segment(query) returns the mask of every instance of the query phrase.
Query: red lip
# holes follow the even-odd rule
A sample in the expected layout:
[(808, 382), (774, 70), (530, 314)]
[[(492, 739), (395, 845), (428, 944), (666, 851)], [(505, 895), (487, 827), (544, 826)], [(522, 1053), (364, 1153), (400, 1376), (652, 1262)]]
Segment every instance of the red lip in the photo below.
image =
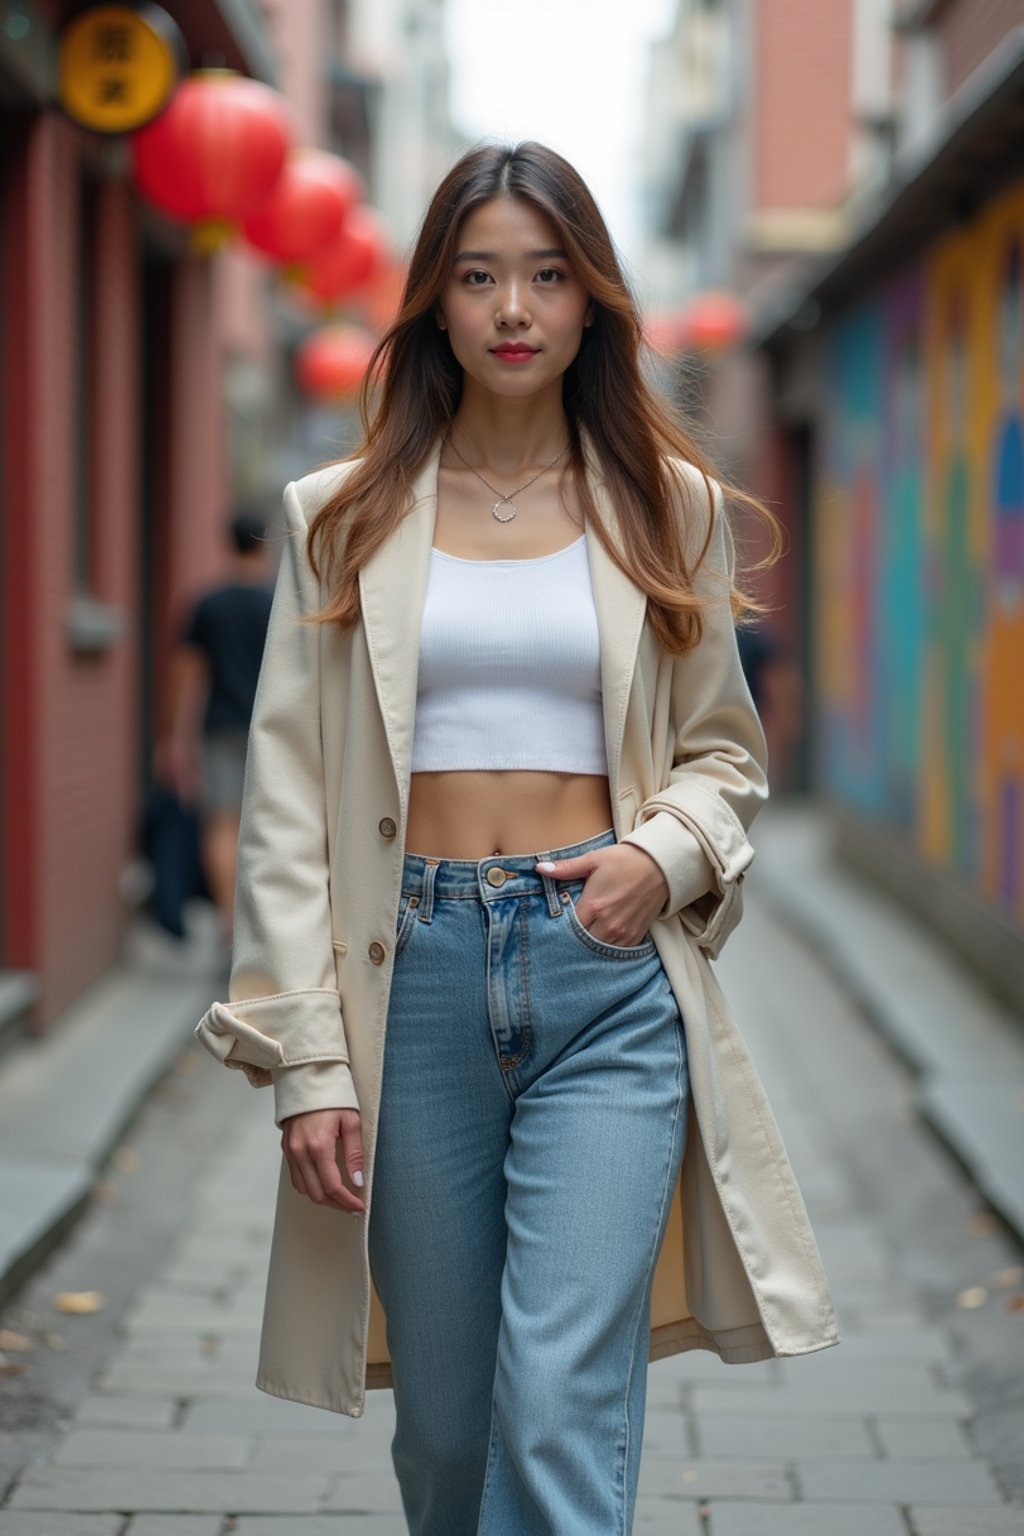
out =
[(491, 350), (496, 354), (501, 355), (532, 355), (538, 350), (525, 344), (504, 344)]

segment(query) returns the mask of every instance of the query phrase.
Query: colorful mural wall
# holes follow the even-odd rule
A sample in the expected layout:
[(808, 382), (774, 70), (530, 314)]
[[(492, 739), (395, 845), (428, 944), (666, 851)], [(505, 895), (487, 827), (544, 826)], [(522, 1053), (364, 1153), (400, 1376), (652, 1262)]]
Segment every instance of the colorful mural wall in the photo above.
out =
[(816, 499), (818, 693), (821, 701), (820, 776), (831, 795), (872, 822), (893, 827), (928, 863), (958, 876), (983, 898), (1024, 924), (1024, 191), (1023, 184), (993, 203), (839, 323), (828, 340), (825, 404)]

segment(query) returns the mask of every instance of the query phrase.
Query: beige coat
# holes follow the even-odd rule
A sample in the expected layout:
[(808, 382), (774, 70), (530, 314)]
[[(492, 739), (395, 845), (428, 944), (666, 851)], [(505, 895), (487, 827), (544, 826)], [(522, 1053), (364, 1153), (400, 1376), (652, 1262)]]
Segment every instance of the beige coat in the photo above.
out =
[[(361, 1109), (368, 1213), (374, 1200), (374, 1150), (407, 814), (420, 626), (434, 527), (439, 454), (437, 448), (416, 478), (408, 515), (360, 571), (361, 619), (347, 631), (295, 622), (323, 600), (305, 554), (306, 523), (345, 466), (320, 471), (286, 487), (284, 502), (288, 527), (250, 736), (238, 866), (234, 960), (228, 1001), (213, 1003), (196, 1035), (226, 1066), (241, 1068), (256, 1086), (275, 1085), (276, 1123), (301, 1110), (352, 1106)], [(650, 1359), (702, 1347), (733, 1363), (808, 1352), (839, 1342), (831, 1298), (805, 1208), (765, 1093), (710, 965), (741, 916), (741, 882), (754, 854), (746, 831), (767, 796), (765, 739), (741, 670), (723, 573), (733, 568), (733, 543), (715, 486), (715, 537), (697, 582), (717, 594), (701, 645), (681, 659), (663, 652), (646, 621), (646, 596), (607, 556), (588, 522), (585, 529), (601, 638), (601, 674), (611, 801), (617, 836), (648, 849), (667, 877), (670, 895), (651, 927), (685, 1024), (691, 1097), (686, 1149), (654, 1282)], [(352, 1217), (295, 1193), (282, 1157), (256, 1386), (269, 1393), (353, 1416), (363, 1414), (365, 1387), (391, 1385), (384, 1315), (369, 1272), (366, 1217)], [(691, 549), (698, 549), (706, 529), (707, 491), (695, 469), (675, 465), (699, 513), (685, 522)], [(588, 470), (598, 512), (618, 544), (618, 524), (594, 457), (588, 450)], [(702, 848), (712, 862), (718, 886), (708, 893)]]

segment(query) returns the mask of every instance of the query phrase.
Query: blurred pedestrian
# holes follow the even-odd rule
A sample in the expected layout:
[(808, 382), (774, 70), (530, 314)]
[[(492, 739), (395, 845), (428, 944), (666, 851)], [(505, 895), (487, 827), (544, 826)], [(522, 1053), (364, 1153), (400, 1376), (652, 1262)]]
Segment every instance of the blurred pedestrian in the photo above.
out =
[(788, 644), (773, 626), (762, 623), (740, 626), (737, 637), (741, 663), (765, 733), (774, 795), (795, 788), (797, 752), (805, 724), (805, 690), (802, 675)]
[(765, 740), (740, 667), (733, 621), (752, 605), (738, 588), (724, 492), (771, 512), (715, 476), (689, 433), (645, 382), (638, 314), (596, 202), (576, 171), (551, 149), (529, 143), (471, 150), (437, 189), (417, 239), (400, 314), (382, 343), (365, 444), (352, 456), (286, 488), (287, 538), (253, 727), (241, 836), (234, 960), (227, 1002), (214, 1002), (196, 1032), (215, 1057), (273, 1091), (284, 1151), (256, 1384), (269, 1393), (359, 1417), (368, 1385), (394, 1385), (397, 1421), (391, 1454), (412, 1536), (623, 1536), (632, 1529), (650, 1358), (702, 1347), (733, 1363), (808, 1352), (838, 1341), (826, 1278), (770, 1107), (709, 965), (739, 919), (750, 824), (767, 797)]
[(198, 597), (184, 623), (169, 667), (165, 733), (157, 744), (154, 764), (157, 777), (172, 787), (186, 804), (198, 804), (202, 820), (202, 860), (207, 882), (220, 915), (223, 940), (231, 944), (237, 848), (248, 736), (269, 621), (273, 592), (266, 536), (266, 520), (256, 509), (240, 510), (228, 523), (229, 567), (224, 580)]

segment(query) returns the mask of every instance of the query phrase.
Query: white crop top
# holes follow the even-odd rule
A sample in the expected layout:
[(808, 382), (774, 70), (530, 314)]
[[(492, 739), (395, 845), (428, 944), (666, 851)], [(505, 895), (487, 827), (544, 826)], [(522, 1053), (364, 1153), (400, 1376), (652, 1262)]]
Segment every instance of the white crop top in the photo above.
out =
[(606, 775), (608, 770), (603, 725), (599, 632), (584, 534), (554, 554), (530, 559), (466, 560), (433, 548), (423, 612), (411, 771), (530, 769)]

